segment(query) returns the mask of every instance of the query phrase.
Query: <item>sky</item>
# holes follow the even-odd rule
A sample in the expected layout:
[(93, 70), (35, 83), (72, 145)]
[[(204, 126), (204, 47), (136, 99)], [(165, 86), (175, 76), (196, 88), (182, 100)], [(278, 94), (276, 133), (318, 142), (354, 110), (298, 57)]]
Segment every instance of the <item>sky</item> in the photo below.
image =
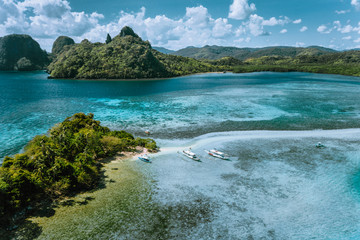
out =
[(43, 49), (50, 51), (54, 41), (58, 36), (65, 35), (73, 38), (77, 43), (86, 38), (93, 42), (104, 42), (108, 33), (113, 37), (120, 33), (121, 28), (127, 25), (133, 28), (135, 32), (145, 40), (149, 40), (153, 46), (160, 46), (173, 50), (177, 50), (189, 46), (201, 47), (207, 45), (212, 45), (244, 47), (289, 46), (305, 47), (315, 45), (341, 50), (360, 48), (360, 0), (169, 0), (38, 0), (0, 0), (0, 37), (9, 34), (28, 34), (38, 41)]

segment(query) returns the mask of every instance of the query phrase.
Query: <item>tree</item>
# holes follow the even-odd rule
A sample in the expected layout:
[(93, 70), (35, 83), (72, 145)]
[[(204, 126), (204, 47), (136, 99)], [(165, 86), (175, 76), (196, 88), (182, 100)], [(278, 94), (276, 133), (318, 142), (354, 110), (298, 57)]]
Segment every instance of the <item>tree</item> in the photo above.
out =
[(107, 35), (105, 44), (106, 43), (107, 44), (111, 42), (112, 40), (111, 36), (108, 34)]

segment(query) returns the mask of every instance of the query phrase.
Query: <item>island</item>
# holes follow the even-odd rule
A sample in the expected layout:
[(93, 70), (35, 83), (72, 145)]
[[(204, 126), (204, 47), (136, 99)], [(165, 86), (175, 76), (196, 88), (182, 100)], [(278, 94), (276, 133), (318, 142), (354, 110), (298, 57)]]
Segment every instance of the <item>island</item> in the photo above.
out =
[(92, 79), (133, 79), (156, 78), (167, 78), (196, 73), (218, 71), (220, 68), (212, 64), (186, 57), (164, 54), (152, 48), (150, 41), (144, 41), (129, 27), (125, 26), (118, 35), (112, 38), (107, 34), (106, 43), (92, 43), (85, 39), (79, 44), (73, 44), (63, 50), (51, 63), (48, 67), (50, 78)]
[(360, 50), (337, 51), (327, 48), (316, 46), (304, 47), (289, 47), (285, 46), (258, 48), (244, 48), (213, 46), (205, 46), (201, 48), (189, 47), (175, 51), (157, 47), (152, 47), (149, 41), (143, 41), (130, 27), (124, 26), (118, 35), (113, 38), (108, 34), (104, 38), (104, 42), (93, 43), (86, 39), (78, 43), (66, 36), (59, 36), (54, 43), (51, 54), (41, 49), (40, 45), (28, 35), (10, 35), (0, 38), (0, 71), (16, 70), (21, 71), (29, 71), (46, 69), (49, 74), (49, 78), (70, 79), (152, 79), (169, 78), (192, 74), (210, 72), (223, 72), (230, 71), (236, 73), (242, 73), (266, 71), (283, 72), (297, 71), (303, 72), (337, 74), (355, 76), (360, 76)]
[(21, 71), (28, 71), (41, 70), (46, 68), (49, 64), (51, 60), (49, 56), (46, 51), (41, 49), (39, 43), (34, 40), (31, 36), (23, 34), (12, 34), (0, 38), (0, 71), (10, 71), (14, 70)]
[(24, 148), (24, 152), (11, 157), (5, 157), (0, 168), (0, 225), (5, 226), (12, 226), (9, 222), (16, 212), (29, 208), (35, 208), (44, 201), (51, 201), (68, 196), (72, 195), (79, 192), (93, 189), (97, 187), (102, 176), (101, 168), (103, 165), (103, 160), (120, 152), (132, 152), (140, 148), (145, 148), (151, 151), (156, 151), (157, 147), (156, 142), (152, 139), (135, 138), (133, 135), (124, 131), (112, 131), (108, 128), (101, 125), (99, 121), (95, 120), (93, 114), (77, 113), (52, 127), (46, 135), (35, 136)]

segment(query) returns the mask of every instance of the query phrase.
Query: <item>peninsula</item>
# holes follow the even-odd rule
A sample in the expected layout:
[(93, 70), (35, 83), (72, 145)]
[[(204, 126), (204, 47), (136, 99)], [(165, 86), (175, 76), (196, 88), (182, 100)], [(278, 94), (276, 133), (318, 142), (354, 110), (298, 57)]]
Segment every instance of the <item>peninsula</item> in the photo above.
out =
[(100, 125), (100, 122), (95, 120), (93, 114), (77, 113), (51, 128), (47, 135), (40, 135), (33, 138), (26, 146), (23, 153), (10, 157), (5, 157), (0, 168), (0, 224), (3, 226), (9, 226), (8, 220), (15, 212), (28, 207), (35, 207), (41, 202), (45, 200), (54, 200), (58, 198), (68, 196), (78, 192), (92, 189), (96, 187), (101, 179), (102, 175), (101, 169), (102, 165), (102, 159), (113, 156), (119, 152), (132, 152), (141, 147), (146, 148), (153, 151), (157, 149), (156, 142), (151, 139), (134, 138), (134, 136), (124, 131), (112, 131), (108, 128)]

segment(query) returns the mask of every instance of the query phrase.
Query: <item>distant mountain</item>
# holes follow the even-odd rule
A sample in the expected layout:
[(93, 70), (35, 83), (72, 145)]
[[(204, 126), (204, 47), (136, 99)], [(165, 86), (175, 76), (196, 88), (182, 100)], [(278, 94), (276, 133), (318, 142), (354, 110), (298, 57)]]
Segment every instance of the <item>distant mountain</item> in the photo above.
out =
[(162, 53), (166, 54), (170, 54), (174, 52), (175, 52), (175, 51), (161, 47), (152, 46), (154, 47), (152, 48)]
[(11, 34), (0, 38), (0, 71), (4, 71), (15, 70), (23, 71), (40, 70), (46, 68), (50, 61), (48, 55), (46, 51), (41, 49), (39, 44), (33, 39), (28, 35)]
[[(237, 73), (265, 71), (282, 72), (289, 72), (293, 71), (318, 73), (337, 74), (355, 76), (360, 76), (360, 51), (351, 50), (353, 51), (349, 51), (337, 52), (319, 55), (300, 54), (295, 57), (268, 56), (264, 56), (257, 58), (250, 58), (242, 62), (243, 63), (233, 67), (233, 72)], [(211, 61), (210, 59), (205, 61)]]
[(177, 51), (170, 54), (181, 56), (190, 57), (197, 59), (204, 59), (213, 60), (220, 59), (224, 57), (233, 57), (240, 60), (245, 60), (251, 58), (258, 58), (264, 56), (272, 56), (291, 57), (295, 57), (299, 55), (308, 55), (319, 56), (324, 54), (337, 52), (335, 50), (327, 48), (316, 46), (311, 46), (306, 48), (292, 47), (282, 46), (259, 48), (238, 48), (234, 47), (210, 46), (207, 45), (201, 48), (193, 47), (188, 47)]
[(216, 71), (219, 67), (193, 59), (184, 57), (164, 54), (153, 49), (148, 41), (144, 41), (129, 27), (124, 27), (119, 34), (106, 44), (104, 43), (92, 43), (85, 39), (79, 44), (75, 44), (65, 47), (55, 59), (51, 63), (48, 68), (51, 77), (56, 78), (98, 79), (127, 79), (150, 78), (162, 78), (171, 77), (194, 73)]

